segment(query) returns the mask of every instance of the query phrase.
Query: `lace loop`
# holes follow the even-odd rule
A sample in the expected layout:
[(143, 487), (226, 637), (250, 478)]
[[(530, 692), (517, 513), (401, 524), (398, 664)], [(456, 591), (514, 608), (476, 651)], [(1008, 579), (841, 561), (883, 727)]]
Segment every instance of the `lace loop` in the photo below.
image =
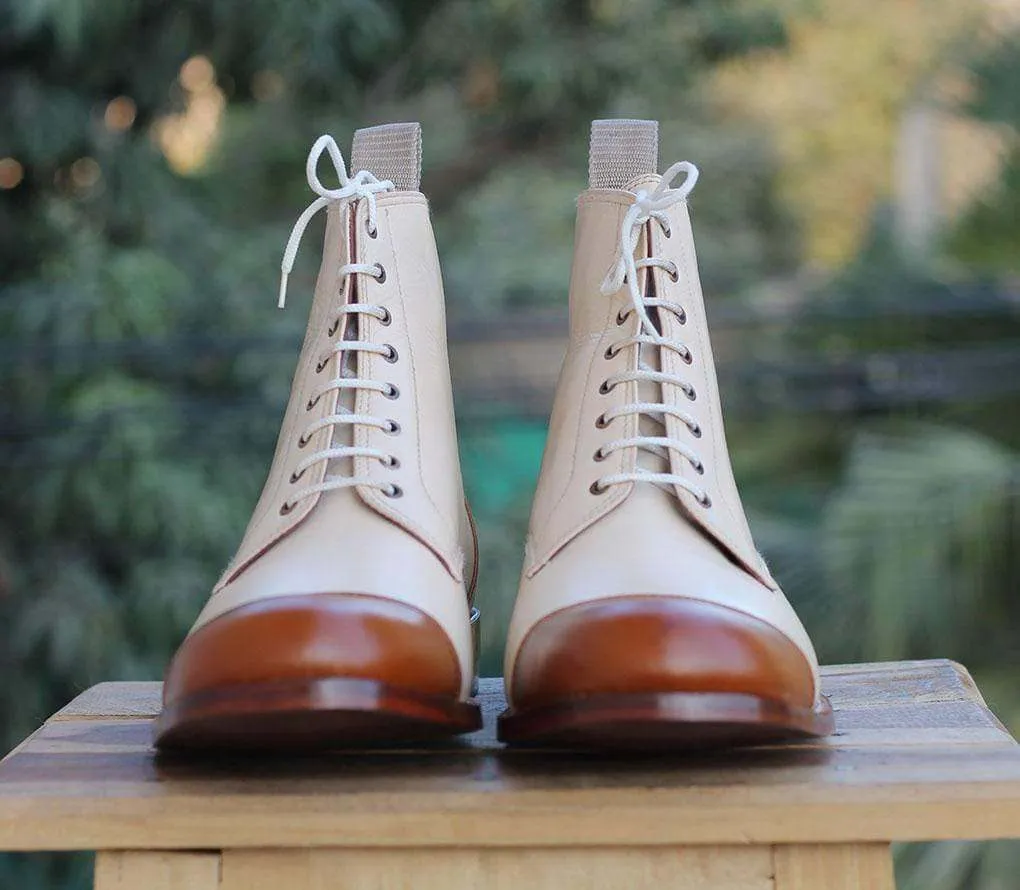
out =
[[(306, 176), (309, 187), (319, 196), (301, 214), (295, 224), (288, 239), (281, 264), (281, 277), (278, 301), (278, 308), (285, 308), (288, 281), (303, 235), (310, 221), (318, 212), (331, 204), (344, 203), (365, 199), (368, 206), (368, 225), (370, 231), (376, 231), (376, 194), (395, 189), (393, 182), (388, 180), (378, 180), (371, 172), (362, 170), (349, 177), (343, 156), (335, 140), (329, 135), (322, 135), (314, 143), (306, 161)], [(340, 183), (340, 188), (330, 189), (323, 185), (317, 173), (318, 164), (324, 152), (329, 154)]]
[[(642, 226), (653, 218), (668, 227), (665, 211), (674, 205), (687, 199), (697, 183), (699, 172), (695, 165), (686, 161), (674, 163), (664, 174), (652, 193), (642, 190), (635, 193), (635, 200), (628, 210), (621, 225), (617, 259), (602, 283), (601, 292), (607, 296), (616, 292), (627, 282), (633, 306), (641, 320), (642, 328), (652, 337), (660, 337), (649, 315), (638, 284), (637, 270), (642, 267), (659, 266), (666, 269), (672, 277), (675, 273), (676, 265), (652, 259), (637, 261), (634, 255)], [(682, 171), (687, 175), (679, 187), (673, 188), (671, 183)]]

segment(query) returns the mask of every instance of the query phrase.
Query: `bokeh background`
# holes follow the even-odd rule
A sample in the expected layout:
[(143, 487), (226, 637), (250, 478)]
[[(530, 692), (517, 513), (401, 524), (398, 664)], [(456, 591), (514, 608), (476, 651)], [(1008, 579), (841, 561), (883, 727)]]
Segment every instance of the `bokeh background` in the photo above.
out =
[[(327, 131), (347, 145), (355, 126), (410, 118), (425, 125), (425, 174), (444, 268), (464, 469), (482, 540), (483, 673), (496, 674), (563, 341), (575, 195), (585, 186), (588, 122), (599, 115), (661, 118), (662, 166), (684, 157), (700, 164), (703, 176), (692, 203), (734, 464), (758, 541), (827, 661), (951, 657), (969, 666), (1001, 719), (1020, 730), (1020, 514), (1020, 1), (1004, 0), (228, 0), (0, 0), (0, 747), (7, 749), (64, 701), (97, 680), (157, 678), (239, 539), (267, 470), (305, 322), (319, 235), (309, 233), (285, 314), (274, 309), (278, 264), (290, 225), (309, 200), (302, 167), (312, 140)], [(899, 886), (913, 890), (1006, 890), (1020, 886), (1020, 849), (1004, 844), (912, 845), (898, 851)], [(0, 888), (86, 888), (89, 862), (81, 856), (0, 856)]]

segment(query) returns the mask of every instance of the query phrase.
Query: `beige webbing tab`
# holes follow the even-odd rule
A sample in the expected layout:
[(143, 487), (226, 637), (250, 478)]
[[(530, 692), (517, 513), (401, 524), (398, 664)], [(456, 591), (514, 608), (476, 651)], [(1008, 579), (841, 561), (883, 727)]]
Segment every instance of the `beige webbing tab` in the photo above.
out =
[(658, 162), (658, 122), (650, 120), (609, 119), (592, 121), (589, 160), (589, 188), (622, 188), (639, 176), (657, 172)]
[(351, 175), (363, 170), (369, 171), (379, 179), (392, 181), (397, 190), (418, 190), (420, 185), (422, 154), (421, 125), (409, 122), (386, 124), (357, 130), (354, 136), (351, 157)]

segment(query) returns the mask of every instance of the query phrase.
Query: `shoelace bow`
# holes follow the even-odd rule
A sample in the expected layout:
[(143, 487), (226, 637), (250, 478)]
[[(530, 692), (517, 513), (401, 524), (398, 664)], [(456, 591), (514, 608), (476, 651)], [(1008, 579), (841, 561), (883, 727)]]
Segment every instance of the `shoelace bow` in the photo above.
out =
[[(606, 297), (615, 294), (626, 283), (634, 312), (641, 321), (637, 333), (609, 347), (607, 358), (630, 346), (639, 348), (638, 369), (614, 375), (602, 383), (600, 391), (605, 394), (620, 383), (631, 382), (678, 386), (692, 401), (697, 397), (694, 388), (681, 377), (654, 369), (641, 359), (641, 347), (665, 349), (678, 353), (689, 365), (693, 358), (690, 349), (682, 343), (663, 336), (649, 314), (651, 308), (672, 312), (684, 323), (687, 314), (681, 305), (663, 299), (646, 297), (639, 287), (638, 270), (642, 268), (661, 268), (677, 281), (680, 272), (673, 262), (654, 257), (636, 260), (635, 253), (643, 226), (654, 219), (669, 233), (667, 209), (687, 199), (697, 183), (699, 172), (695, 165), (685, 161), (670, 166), (653, 191), (638, 190), (621, 224), (617, 259), (600, 287)], [(651, 436), (641, 435), (615, 440), (599, 448), (594, 458), (600, 462), (615, 451), (633, 448), (647, 451), (661, 458), (668, 458), (670, 450), (681, 453), (699, 475), (704, 474), (704, 464), (696, 452), (686, 443), (665, 434), (667, 416), (673, 416), (685, 424), (696, 439), (702, 434), (696, 419), (678, 407), (660, 402), (637, 401), (608, 410), (599, 417), (598, 426), (605, 429), (615, 418), (627, 415), (645, 416), (663, 429), (663, 435)], [(651, 472), (639, 467), (632, 471), (603, 476), (591, 487), (594, 494), (601, 494), (613, 485), (635, 482), (649, 482), (673, 493), (675, 485), (688, 491), (706, 508), (711, 505), (707, 492), (686, 477), (670, 472)], [(686, 174), (681, 186), (674, 188), (671, 184), (681, 172)], [(626, 315), (617, 316), (617, 323), (623, 325)]]
[[(376, 232), (376, 194), (395, 189), (391, 181), (377, 179), (372, 173), (362, 170), (350, 177), (339, 146), (330, 135), (322, 135), (313, 145), (306, 163), (306, 177), (310, 187), (318, 196), (298, 218), (288, 240), (281, 265), (281, 277), (278, 306), (285, 308), (288, 279), (303, 235), (313, 215), (331, 204), (352, 203), (363, 199), (367, 202), (369, 235)], [(394, 384), (359, 378), (350, 357), (359, 352), (376, 353), (392, 363), (398, 359), (394, 346), (345, 337), (332, 344), (329, 353), (319, 358), (315, 371), (319, 375), (337, 359), (337, 375), (314, 391), (305, 407), (306, 412), (313, 410), (322, 397), (333, 391), (373, 390), (392, 400), (400, 393)], [(395, 457), (375, 448), (332, 444), (332, 431), (328, 447), (310, 454), (294, 466), (289, 483), (296, 484), (313, 465), (325, 461), (362, 457), (378, 460), (384, 467), (395, 468), (399, 465)], [(372, 426), (394, 436), (400, 429), (395, 420), (354, 413), (338, 403), (336, 412), (314, 421), (305, 428), (298, 441), (298, 448), (303, 450), (316, 433), (339, 426)], [(281, 515), (289, 513), (302, 499), (321, 492), (357, 486), (367, 486), (378, 489), (388, 496), (397, 497), (403, 493), (399, 486), (353, 475), (328, 475), (321, 482), (293, 491), (280, 508)], [(347, 334), (345, 319), (371, 315), (386, 326), (392, 322), (387, 308), (362, 302), (341, 304), (327, 333), (330, 338), (343, 328)], [(385, 281), (385, 271), (380, 264), (346, 263), (338, 269), (341, 279), (357, 273)], [(318, 178), (317, 165), (324, 152), (329, 154), (340, 182), (340, 189), (327, 189)]]

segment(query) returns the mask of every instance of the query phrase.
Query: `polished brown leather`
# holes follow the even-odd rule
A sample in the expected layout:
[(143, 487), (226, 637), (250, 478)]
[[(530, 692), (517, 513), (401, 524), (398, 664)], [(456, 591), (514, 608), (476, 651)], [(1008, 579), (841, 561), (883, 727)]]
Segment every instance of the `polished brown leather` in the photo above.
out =
[(265, 682), (338, 677), (376, 680), (388, 687), (457, 698), (462, 684), (458, 656), (440, 625), (423, 612), (404, 603), (380, 597), (349, 594), (318, 594), (307, 596), (289, 596), (262, 600), (237, 608), (203, 626), (188, 637), (169, 666), (164, 687), (164, 701), (167, 706), (201, 691)]
[(769, 625), (746, 614), (707, 602), (655, 596), (624, 596), (572, 606), (549, 616), (532, 628), (522, 644), (512, 691), (515, 708), (528, 709), (588, 695), (687, 692), (734, 692), (810, 709), (815, 699), (812, 668), (802, 653), (787, 637)]

